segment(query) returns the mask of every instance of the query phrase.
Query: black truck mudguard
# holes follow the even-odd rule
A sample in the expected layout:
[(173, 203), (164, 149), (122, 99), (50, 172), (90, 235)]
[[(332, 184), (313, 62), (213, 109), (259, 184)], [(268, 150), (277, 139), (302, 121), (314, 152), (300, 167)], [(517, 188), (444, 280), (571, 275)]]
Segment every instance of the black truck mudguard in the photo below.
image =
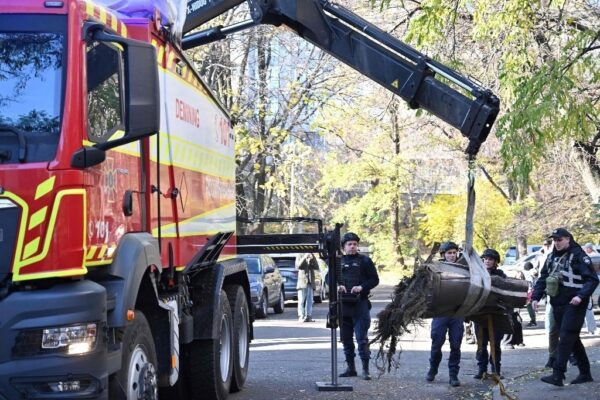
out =
[[(155, 266), (161, 273), (162, 264), (158, 248), (158, 240), (148, 233), (131, 233), (123, 236), (116, 250), (115, 257), (108, 271), (109, 279), (98, 282), (106, 288), (109, 302), (114, 304), (108, 314), (108, 326), (113, 327), (124, 327), (127, 322), (127, 309), (134, 309), (141, 281), (149, 266)], [(158, 294), (156, 293), (157, 299), (158, 304)]]
[[(39, 399), (108, 398), (107, 348), (105, 335), (106, 319), (106, 291), (104, 287), (90, 280), (82, 280), (57, 284), (48, 288), (31, 291), (14, 291), (0, 301), (0, 391), (0, 399), (34, 398)], [(43, 329), (69, 326), (95, 322), (98, 330), (94, 349), (85, 354), (71, 355), (67, 354), (67, 349), (43, 349), (41, 345)], [(64, 393), (56, 392), (54, 388), (59, 384), (66, 385), (76, 380), (80, 389)]]

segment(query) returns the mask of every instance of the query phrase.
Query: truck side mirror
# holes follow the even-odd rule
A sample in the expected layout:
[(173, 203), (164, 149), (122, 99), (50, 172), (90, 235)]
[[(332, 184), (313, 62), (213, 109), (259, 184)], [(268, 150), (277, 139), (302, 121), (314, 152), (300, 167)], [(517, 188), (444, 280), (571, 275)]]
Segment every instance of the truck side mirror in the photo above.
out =
[(102, 163), (105, 159), (106, 155), (105, 151), (96, 147), (88, 146), (84, 146), (74, 152), (72, 156), (71, 163), (72, 167), (81, 169), (96, 165)]
[[(84, 24), (83, 33), (89, 44), (94, 41), (116, 43), (122, 46), (124, 59), (124, 97), (125, 101), (124, 112), (124, 133), (122, 137), (94, 144), (93, 147), (103, 151), (147, 137), (157, 133), (160, 127), (159, 87), (157, 58), (155, 48), (150, 44), (140, 41), (121, 37), (104, 31), (104, 25), (96, 22), (88, 22)], [(98, 158), (89, 159), (85, 157), (83, 168), (94, 165), (89, 162), (103, 162)], [(73, 160), (80, 160), (85, 148), (80, 148), (73, 156)], [(72, 163), (73, 167), (82, 168), (80, 163)]]
[(126, 137), (140, 138), (155, 134), (159, 131), (160, 125), (159, 93), (157, 57), (155, 49), (152, 45), (138, 41), (129, 40), (125, 52), (125, 71), (126, 111), (125, 115)]

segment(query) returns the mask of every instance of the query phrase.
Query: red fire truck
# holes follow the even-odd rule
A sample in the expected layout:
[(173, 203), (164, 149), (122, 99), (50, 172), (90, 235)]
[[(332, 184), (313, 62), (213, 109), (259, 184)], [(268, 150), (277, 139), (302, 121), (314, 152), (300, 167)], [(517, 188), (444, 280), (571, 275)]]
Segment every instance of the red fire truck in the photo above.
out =
[[(252, 331), (249, 284), (244, 262), (236, 257), (235, 180), (234, 139), (228, 115), (197, 74), (182, 51), (260, 23), (282, 24), (401, 96), (414, 107), (422, 107), (460, 130), (469, 140), (468, 153), (476, 154), (498, 114), (498, 99), (487, 90), (417, 52), (344, 9), (322, 0), (250, 1), (251, 19), (246, 23), (185, 35), (181, 43), (161, 14), (124, 16), (89, 1), (0, 0), (0, 399), (32, 398), (45, 399), (111, 398), (118, 399), (192, 398), (224, 399), (230, 391), (240, 390), (246, 380)], [(190, 1), (184, 34), (243, 1)], [(322, 251), (322, 245), (312, 241), (306, 251)]]

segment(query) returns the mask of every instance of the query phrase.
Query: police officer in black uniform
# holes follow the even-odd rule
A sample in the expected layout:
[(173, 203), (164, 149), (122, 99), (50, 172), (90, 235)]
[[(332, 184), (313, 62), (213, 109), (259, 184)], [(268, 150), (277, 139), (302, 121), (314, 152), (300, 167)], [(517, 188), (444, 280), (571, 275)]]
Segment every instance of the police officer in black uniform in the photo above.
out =
[(360, 239), (355, 233), (349, 232), (342, 237), (342, 246), (345, 254), (341, 261), (341, 275), (339, 281), (338, 290), (342, 304), (342, 314), (341, 335), (347, 368), (339, 377), (348, 377), (357, 376), (355, 365), (355, 346), (352, 334), (356, 334), (356, 341), (358, 345), (358, 352), (362, 362), (363, 370), (362, 376), (364, 380), (370, 380), (369, 368), (370, 352), (368, 342), (368, 331), (371, 323), (370, 312), (370, 304), (368, 297), (370, 290), (377, 286), (379, 282), (377, 271), (371, 259), (364, 255), (358, 254), (358, 246)]
[(532, 297), (532, 304), (535, 310), (539, 301), (545, 293), (549, 296), (555, 322), (559, 330), (559, 340), (556, 359), (554, 362), (552, 375), (540, 378), (544, 382), (558, 386), (563, 386), (568, 358), (571, 353), (576, 357), (579, 374), (570, 384), (578, 384), (594, 381), (591, 374), (589, 361), (584, 347), (580, 339), (580, 333), (584, 320), (589, 299), (599, 282), (598, 277), (593, 268), (591, 259), (575, 241), (570, 232), (563, 228), (559, 228), (554, 230), (550, 236), (554, 243), (554, 249), (547, 259), (542, 269), (540, 277), (536, 283)]

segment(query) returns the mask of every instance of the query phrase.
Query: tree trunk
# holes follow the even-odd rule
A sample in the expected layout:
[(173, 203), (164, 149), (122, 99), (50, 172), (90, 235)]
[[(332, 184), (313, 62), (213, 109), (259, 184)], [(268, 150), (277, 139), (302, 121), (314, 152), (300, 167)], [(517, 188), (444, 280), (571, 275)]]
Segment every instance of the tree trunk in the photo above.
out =
[[(515, 223), (516, 227), (515, 236), (517, 251), (517, 259), (527, 254), (527, 233), (526, 226), (523, 226), (523, 221), (527, 221), (528, 213), (527, 207), (518, 207), (518, 211), (515, 216)], [(528, 193), (529, 189), (528, 187), (522, 187), (518, 185), (510, 178), (508, 182), (509, 190), (509, 196), (511, 200), (511, 204), (517, 204), (522, 203)]]
[(582, 178), (582, 180), (592, 199), (593, 203), (598, 204), (600, 200), (600, 169), (596, 155), (596, 147), (592, 144), (587, 144), (580, 142), (575, 142), (571, 156), (572, 161)]
[[(405, 268), (405, 261), (403, 255), (402, 247), (400, 239), (400, 214), (401, 200), (399, 188), (400, 171), (398, 167), (396, 167), (396, 176), (392, 179), (395, 184), (391, 210), (392, 218), (392, 232), (393, 250), (395, 254), (396, 261), (401, 267)], [(396, 163), (400, 153), (400, 131), (398, 117), (398, 101), (394, 97), (388, 109), (391, 115), (392, 135), (392, 139), (394, 143), (394, 150), (395, 158), (394, 160)]]

